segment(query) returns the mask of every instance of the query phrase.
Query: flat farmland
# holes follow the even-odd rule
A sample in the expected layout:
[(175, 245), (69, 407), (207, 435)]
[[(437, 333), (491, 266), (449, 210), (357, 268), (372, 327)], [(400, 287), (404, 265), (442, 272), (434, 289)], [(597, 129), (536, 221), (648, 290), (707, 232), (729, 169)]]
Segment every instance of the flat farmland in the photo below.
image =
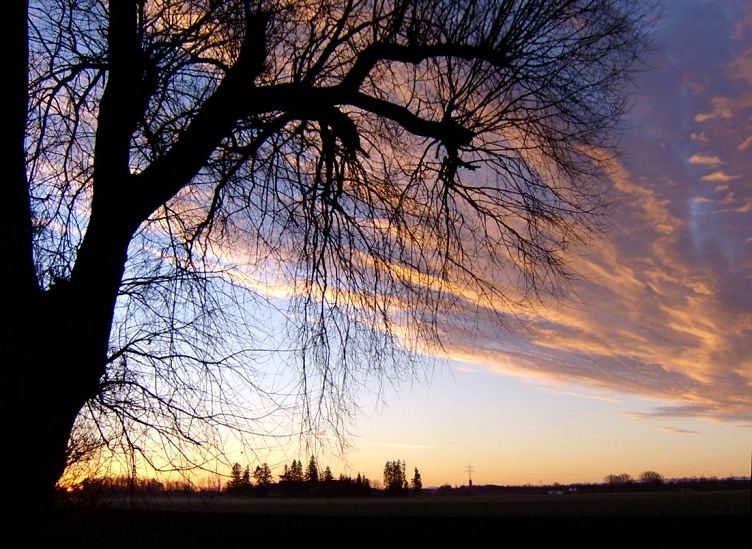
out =
[(539, 495), (443, 496), (434, 495), (400, 498), (375, 497), (363, 498), (264, 498), (221, 496), (205, 498), (199, 497), (161, 496), (107, 501), (103, 506), (114, 509), (150, 511), (197, 511), (213, 513), (234, 513), (263, 516), (382, 517), (628, 517), (750, 516), (750, 492), (742, 490), (723, 491), (589, 494), (569, 494), (558, 496)]
[(214, 546), (231, 543), (233, 547), (255, 547), (260, 539), (283, 542), (341, 538), (342, 543), (357, 535), (363, 543), (384, 538), (445, 541), (449, 540), (484, 539), (488, 536), (524, 536), (530, 546), (561, 542), (576, 536), (579, 546), (616, 546), (648, 542), (647, 546), (664, 543), (721, 547), (744, 546), (749, 541), (750, 493), (744, 490), (709, 492), (542, 495), (461, 496), (427, 496), (407, 498), (319, 499), (268, 499), (221, 497), (211, 498), (155, 497), (132, 502), (112, 501), (97, 508), (61, 508), (54, 515), (47, 532), (51, 542), (60, 547), (125, 547)]

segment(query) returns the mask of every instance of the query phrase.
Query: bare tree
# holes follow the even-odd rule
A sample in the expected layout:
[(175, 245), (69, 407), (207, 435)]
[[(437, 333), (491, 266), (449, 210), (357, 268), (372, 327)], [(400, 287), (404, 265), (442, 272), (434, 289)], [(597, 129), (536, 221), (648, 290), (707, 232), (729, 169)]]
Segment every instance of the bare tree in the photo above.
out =
[(619, 474), (611, 474), (607, 475), (604, 479), (606, 483), (611, 484), (630, 484), (633, 480), (630, 474), (624, 473)]
[(640, 474), (639, 479), (642, 482), (648, 484), (660, 485), (664, 483), (664, 477), (660, 473), (653, 471), (645, 471)]
[[(349, 409), (352, 387), (372, 372), (385, 381), (406, 373), (394, 355), (396, 338), (437, 345), (454, 314), (469, 307), (516, 311), (542, 292), (554, 292), (569, 273), (563, 252), (593, 229), (602, 190), (593, 151), (612, 146), (613, 130), (624, 107), (626, 81), (641, 49), (645, 12), (633, 3), (614, 0), (323, 0), (38, 0), (12, 3), (5, 50), (10, 54), (2, 220), (5, 296), (16, 303), (11, 331), (4, 333), (9, 386), (29, 397), (23, 414), (15, 415), (13, 435), (46, 473), (35, 493), (48, 492), (64, 469), (68, 437), (81, 409), (107, 445), (122, 443), (140, 452), (157, 441), (168, 454), (182, 451), (181, 441), (196, 442), (196, 424), (262, 426), (269, 410), (286, 403), (283, 393), (304, 395), (302, 412), (310, 425), (329, 421), (336, 430)], [(271, 391), (256, 378), (253, 361), (264, 346), (263, 323), (253, 316), (261, 304), (280, 306), (263, 286), (287, 287), (284, 313), (292, 322), (296, 343), (286, 350), (299, 372), (299, 385)]]

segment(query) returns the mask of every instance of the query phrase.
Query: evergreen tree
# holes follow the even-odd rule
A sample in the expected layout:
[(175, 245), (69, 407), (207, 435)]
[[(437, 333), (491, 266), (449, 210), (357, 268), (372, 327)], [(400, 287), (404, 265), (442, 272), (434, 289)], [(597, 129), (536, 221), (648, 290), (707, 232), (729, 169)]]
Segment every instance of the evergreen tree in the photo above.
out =
[(421, 476), (417, 467), (414, 470), (414, 475), (411, 481), (413, 492), (415, 494), (420, 494), (422, 491), (422, 480)]
[(315, 484), (319, 482), (319, 474), (317, 465), (315, 457), (311, 456), (305, 475), (305, 480), (311, 484)]
[(329, 466), (327, 466), (324, 472), (323, 477), (323, 481), (327, 483), (329, 483), (333, 481), (334, 480), (333, 475)]
[(405, 471), (405, 464), (398, 460), (385, 463), (384, 474), (384, 488), (388, 495), (404, 495), (407, 491), (407, 483)]
[(294, 459), (291, 465), (290, 472), (290, 480), (294, 482), (302, 482), (304, 479), (302, 464), (302, 462)]
[(270, 469), (267, 463), (263, 463), (262, 465), (256, 467), (253, 474), (254, 479), (258, 487), (264, 487), (269, 486), (272, 482), (272, 474)]
[(241, 485), (242, 468), (239, 463), (235, 463), (232, 467), (231, 472), (231, 479), (228, 484), (228, 488), (235, 488)]
[(240, 463), (236, 463), (232, 466), (231, 473), (231, 478), (227, 486), (227, 490), (236, 491), (249, 488), (251, 487), (250, 478), (250, 473), (248, 467), (244, 471)]

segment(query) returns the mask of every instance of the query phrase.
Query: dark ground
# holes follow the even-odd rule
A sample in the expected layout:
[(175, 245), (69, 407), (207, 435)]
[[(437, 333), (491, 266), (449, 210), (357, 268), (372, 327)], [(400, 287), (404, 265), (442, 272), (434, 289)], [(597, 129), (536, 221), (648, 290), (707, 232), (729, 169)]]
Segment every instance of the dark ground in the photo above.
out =
[(388, 547), (429, 542), (453, 543), (475, 541), (506, 547), (618, 547), (751, 547), (750, 492), (737, 490), (726, 492), (656, 493), (640, 494), (577, 494), (561, 496), (503, 496), (451, 497), (431, 496), (402, 499), (383, 498), (326, 500), (322, 499), (262, 499), (222, 497), (211, 500), (157, 497), (136, 502), (134, 510), (123, 508), (123, 502), (109, 502), (106, 507), (90, 508), (63, 507), (56, 511), (44, 533), (50, 547), (256, 547), (271, 541), (280, 546), (302, 541), (318, 546), (320, 542), (342, 545), (377, 545)]

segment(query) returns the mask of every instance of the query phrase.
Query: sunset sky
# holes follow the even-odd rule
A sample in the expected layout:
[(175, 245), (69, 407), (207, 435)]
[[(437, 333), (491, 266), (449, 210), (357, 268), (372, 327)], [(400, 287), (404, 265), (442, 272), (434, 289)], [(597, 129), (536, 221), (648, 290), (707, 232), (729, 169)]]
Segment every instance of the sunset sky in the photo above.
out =
[[(583, 278), (559, 304), (548, 304), (525, 318), (529, 330), (501, 331), (493, 322), (481, 319), (470, 331), (451, 330), (444, 341), (451, 360), (427, 361), (428, 368), (418, 380), (385, 390), (380, 401), (368, 392), (360, 396), (361, 409), (351, 425), (350, 447), (342, 463), (332, 454), (319, 456), (336, 471), (361, 471), (378, 480), (385, 461), (398, 458), (420, 468), (426, 485), (466, 483), (465, 467), (472, 462), (475, 484), (598, 481), (610, 473), (656, 470), (668, 477), (748, 475), (752, 442), (752, 83), (752, 4), (738, 0), (678, 0), (661, 2), (663, 17), (654, 30), (652, 50), (630, 93), (632, 102), (621, 144), (622, 159), (609, 165), (614, 207), (606, 234), (572, 262)], [(296, 456), (293, 449), (257, 453), (258, 458), (276, 463)]]
[[(628, 94), (632, 103), (623, 125), (619, 159), (607, 161), (611, 206), (603, 234), (572, 253), (569, 261), (579, 277), (559, 300), (544, 302), (533, 311), (525, 310), (505, 330), (468, 299), (467, 310), (452, 311), (453, 323), (441, 333), (446, 355), (421, 356), (416, 376), (378, 390), (368, 384), (356, 395), (359, 408), (348, 425), (347, 449), (341, 454), (327, 432), (316, 450), (321, 466), (329, 464), (335, 474), (364, 472), (371, 479), (380, 481), (385, 461), (399, 459), (421, 470), (425, 486), (466, 484), (468, 464), (472, 464), (474, 484), (518, 484), (600, 482), (607, 474), (655, 470), (667, 477), (749, 475), (752, 445), (752, 3), (744, 0), (661, 0), (661, 18), (651, 33), (651, 48)], [(258, 423), (258, 432), (271, 432), (273, 436), (245, 439), (245, 446), (228, 434), (227, 460), (253, 466), (268, 461), (277, 475), (292, 458), (307, 460), (307, 451), (291, 426), (280, 428), (278, 415)], [(236, 281), (262, 294), (284, 311), (289, 289), (239, 277)], [(279, 375), (278, 389), (290, 388), (280, 356), (253, 363), (254, 373)], [(281, 314), (268, 312), (269, 347), (280, 337)]]

